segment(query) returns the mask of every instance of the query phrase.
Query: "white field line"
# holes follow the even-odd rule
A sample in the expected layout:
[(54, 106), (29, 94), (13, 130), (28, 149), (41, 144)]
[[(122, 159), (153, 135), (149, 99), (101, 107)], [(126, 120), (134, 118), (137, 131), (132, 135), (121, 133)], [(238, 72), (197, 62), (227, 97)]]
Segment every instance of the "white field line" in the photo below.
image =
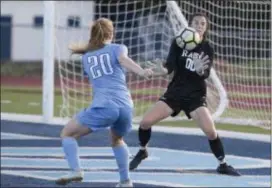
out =
[[(247, 140), (252, 140), (266, 142), (270, 143), (271, 141), (271, 135), (258, 134), (250, 133), (244, 133), (229, 131), (218, 130), (218, 134), (222, 137), (233, 138)], [(173, 134), (190, 135), (197, 135), (204, 136), (204, 134), (200, 129), (196, 128), (173, 127), (166, 126), (154, 126), (152, 129), (157, 132), (169, 133)], [(1, 111), (1, 120), (6, 120), (22, 122), (38, 123), (42, 124), (43, 122), (43, 117), (40, 115), (27, 115), (23, 114), (7, 113), (2, 113)], [(70, 119), (59, 118), (55, 117), (48, 125), (58, 126), (62, 126), (65, 125), (68, 121)], [(133, 130), (137, 130), (138, 129), (138, 125), (134, 124), (133, 125)]]
[(29, 101), (28, 106), (40, 106), (40, 103), (36, 102), (30, 102)]
[(13, 102), (9, 100), (1, 100), (1, 104), (9, 104)]
[(33, 139), (37, 140), (35, 139), (44, 140), (60, 140), (60, 138), (51, 137), (39, 136), (26, 135), (26, 134), (11, 133), (1, 132), (1, 140), (10, 139), (10, 138), (15, 139), (22, 140), (26, 139), (28, 140)]

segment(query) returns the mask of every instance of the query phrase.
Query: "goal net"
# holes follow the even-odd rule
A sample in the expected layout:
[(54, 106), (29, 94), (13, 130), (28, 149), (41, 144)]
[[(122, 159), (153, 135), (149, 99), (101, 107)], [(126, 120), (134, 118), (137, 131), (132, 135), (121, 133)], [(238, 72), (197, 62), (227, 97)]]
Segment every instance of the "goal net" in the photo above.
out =
[[(88, 106), (92, 101), (91, 89), (87, 80), (83, 75), (80, 56), (70, 56), (67, 47), (69, 43), (89, 41), (89, 28), (92, 20), (102, 17), (110, 18), (114, 22), (115, 30), (115, 42), (128, 45), (129, 55), (143, 67), (147, 66), (146, 61), (165, 60), (167, 56), (172, 39), (178, 31), (187, 25), (187, 20), (194, 12), (205, 12), (210, 19), (210, 32), (208, 38), (215, 51), (214, 68), (207, 80), (208, 90), (208, 106), (216, 121), (227, 122), (237, 124), (248, 124), (270, 128), (271, 110), (271, 45), (270, 14), (271, 6), (269, 1), (140, 1), (60, 1), (56, 2), (55, 24), (56, 28), (56, 55), (58, 63), (61, 86), (62, 104), (60, 111), (61, 117), (71, 117), (82, 108)], [(156, 102), (166, 89), (170, 76), (158, 77), (147, 81), (131, 73), (127, 74), (127, 82), (133, 97), (135, 106), (135, 121), (139, 120), (149, 107)], [(184, 113), (173, 120), (185, 119)]]

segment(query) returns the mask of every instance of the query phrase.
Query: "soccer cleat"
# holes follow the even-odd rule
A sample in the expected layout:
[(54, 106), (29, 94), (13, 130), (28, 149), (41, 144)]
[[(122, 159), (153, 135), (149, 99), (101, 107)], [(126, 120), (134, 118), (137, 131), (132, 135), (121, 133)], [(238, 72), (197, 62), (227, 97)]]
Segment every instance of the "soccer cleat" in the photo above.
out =
[(127, 181), (120, 182), (115, 186), (117, 187), (133, 187), (132, 181), (130, 180), (125, 180)]
[(227, 163), (222, 163), (224, 164), (220, 164), (217, 168), (217, 172), (221, 174), (229, 175), (234, 176), (241, 176), (241, 174), (235, 169), (231, 166), (226, 164)]
[(84, 179), (83, 178), (84, 173), (81, 171), (72, 171), (70, 172), (66, 175), (61, 177), (54, 182), (58, 185), (65, 185), (72, 182), (80, 182)]
[(148, 157), (148, 153), (146, 149), (142, 150), (141, 148), (136, 155), (132, 160), (129, 165), (129, 169), (132, 170), (136, 169), (141, 162), (143, 160)]

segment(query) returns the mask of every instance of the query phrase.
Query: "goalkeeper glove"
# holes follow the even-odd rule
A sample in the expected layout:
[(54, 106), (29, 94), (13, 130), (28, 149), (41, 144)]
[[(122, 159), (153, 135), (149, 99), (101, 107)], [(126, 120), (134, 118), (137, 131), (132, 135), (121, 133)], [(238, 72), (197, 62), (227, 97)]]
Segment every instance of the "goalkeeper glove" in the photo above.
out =
[(193, 60), (195, 68), (197, 74), (201, 76), (204, 75), (205, 71), (209, 66), (207, 65), (210, 63), (209, 56), (207, 56), (207, 55), (203, 57), (204, 53), (203, 55), (203, 52), (202, 52), (199, 57), (199, 58), (194, 57)]

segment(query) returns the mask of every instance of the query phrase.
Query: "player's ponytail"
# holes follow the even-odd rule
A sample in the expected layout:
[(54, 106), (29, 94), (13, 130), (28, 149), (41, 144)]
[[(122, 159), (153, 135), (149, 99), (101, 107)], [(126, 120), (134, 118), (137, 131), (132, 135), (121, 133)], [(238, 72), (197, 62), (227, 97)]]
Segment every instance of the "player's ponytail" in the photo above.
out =
[(97, 20), (92, 27), (91, 32), (91, 36), (89, 42), (89, 50), (93, 50), (98, 49), (104, 46), (105, 42), (109, 40), (112, 40), (113, 36), (114, 30), (113, 24), (111, 20), (105, 18), (101, 18)]
[(103, 47), (104, 46), (106, 41), (112, 40), (114, 32), (114, 29), (112, 21), (106, 18), (101, 18), (97, 20), (96, 20), (92, 26), (91, 29), (90, 34), (90, 38), (88, 42), (88, 44), (75, 45), (70, 45), (69, 49), (73, 52), (71, 53), (83, 54), (87, 52), (88, 51), (92, 51)]

